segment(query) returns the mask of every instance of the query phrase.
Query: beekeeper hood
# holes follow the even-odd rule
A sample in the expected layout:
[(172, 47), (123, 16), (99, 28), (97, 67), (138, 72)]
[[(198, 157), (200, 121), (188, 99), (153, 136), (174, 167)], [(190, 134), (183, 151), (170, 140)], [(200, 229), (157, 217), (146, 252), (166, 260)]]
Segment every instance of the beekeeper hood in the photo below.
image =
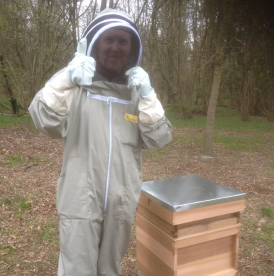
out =
[(132, 46), (133, 48), (130, 56), (126, 66), (126, 69), (137, 66), (140, 64), (142, 53), (142, 48), (141, 39), (136, 26), (133, 21), (131, 17), (126, 13), (122, 11), (107, 8), (98, 14), (98, 15), (88, 26), (83, 33), (82, 38), (78, 46), (77, 51), (85, 54), (88, 56), (92, 56), (96, 61), (97, 53), (95, 45), (97, 40), (102, 33), (108, 29), (115, 28), (128, 32), (132, 33)]

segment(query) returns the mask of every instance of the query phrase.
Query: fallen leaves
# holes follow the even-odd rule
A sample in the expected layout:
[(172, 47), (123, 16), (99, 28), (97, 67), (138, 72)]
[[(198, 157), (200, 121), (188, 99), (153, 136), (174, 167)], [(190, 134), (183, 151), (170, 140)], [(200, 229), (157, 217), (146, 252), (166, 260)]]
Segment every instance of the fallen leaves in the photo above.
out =
[[(56, 275), (59, 251), (58, 234), (58, 219), (56, 211), (56, 183), (61, 169), (63, 145), (63, 140), (52, 140), (41, 134), (27, 128), (20, 129), (0, 129), (0, 209), (0, 276), (7, 276), (42, 276), (51, 276)], [(269, 151), (244, 152), (231, 150), (220, 147), (215, 151), (214, 161), (210, 163), (202, 162), (200, 158), (200, 148), (194, 143), (190, 144), (182, 140), (170, 144), (158, 151), (145, 152), (143, 162), (143, 180), (147, 181), (155, 179), (170, 178), (185, 175), (195, 174), (227, 186), (246, 192), (248, 196), (247, 207), (241, 218), (242, 229), (240, 241), (239, 276), (265, 276), (274, 275), (273, 266), (274, 255), (273, 248), (264, 241), (264, 235), (258, 238), (255, 234), (262, 234), (267, 224), (271, 232), (272, 218), (263, 217), (260, 211), (262, 207), (268, 207), (274, 209), (274, 196), (273, 189), (274, 169), (273, 165), (274, 147), (269, 144)], [(134, 226), (129, 248), (122, 262), (124, 276), (134, 276), (138, 274)], [(174, 136), (183, 135), (193, 139), (200, 134), (197, 130), (189, 128), (174, 128)], [(10, 167), (6, 166), (4, 160), (6, 156), (21, 156), (21, 161)], [(272, 138), (274, 142), (274, 134), (269, 134)]]

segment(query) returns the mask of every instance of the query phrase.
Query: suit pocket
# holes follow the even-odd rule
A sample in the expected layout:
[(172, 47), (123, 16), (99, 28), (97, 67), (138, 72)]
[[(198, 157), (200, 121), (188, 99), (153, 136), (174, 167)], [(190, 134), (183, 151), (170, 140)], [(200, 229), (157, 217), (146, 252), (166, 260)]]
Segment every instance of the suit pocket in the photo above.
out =
[(67, 162), (64, 171), (58, 180), (57, 189), (57, 210), (60, 218), (73, 219), (80, 219), (89, 217), (89, 210), (88, 197), (89, 193), (87, 177), (87, 157), (70, 157)]
[(120, 138), (123, 145), (126, 145), (134, 147), (138, 147), (140, 144), (140, 134), (139, 127), (138, 123), (128, 121), (124, 119), (124, 121), (121, 125), (120, 130)]
[(138, 112), (133, 108), (135, 107), (131, 105), (127, 105), (123, 106), (123, 105), (119, 107), (124, 110), (123, 111), (117, 112), (114, 118), (114, 129), (118, 129), (119, 140), (121, 144), (128, 146), (137, 147), (141, 144), (140, 143), (141, 136), (140, 136)]

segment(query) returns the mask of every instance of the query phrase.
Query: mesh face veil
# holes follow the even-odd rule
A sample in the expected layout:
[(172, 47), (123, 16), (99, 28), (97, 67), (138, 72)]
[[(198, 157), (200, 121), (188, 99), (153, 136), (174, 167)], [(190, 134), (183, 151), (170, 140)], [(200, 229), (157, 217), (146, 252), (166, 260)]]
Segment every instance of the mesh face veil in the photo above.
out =
[(96, 42), (100, 35), (108, 29), (115, 28), (129, 32), (132, 34), (133, 53), (129, 60), (131, 61), (128, 67), (132, 67), (137, 66), (140, 64), (142, 53), (142, 46), (141, 39), (136, 26), (130, 16), (124, 12), (112, 9), (106, 9), (99, 14), (88, 26), (83, 33), (82, 38), (87, 38), (87, 50), (86, 55), (96, 58)]

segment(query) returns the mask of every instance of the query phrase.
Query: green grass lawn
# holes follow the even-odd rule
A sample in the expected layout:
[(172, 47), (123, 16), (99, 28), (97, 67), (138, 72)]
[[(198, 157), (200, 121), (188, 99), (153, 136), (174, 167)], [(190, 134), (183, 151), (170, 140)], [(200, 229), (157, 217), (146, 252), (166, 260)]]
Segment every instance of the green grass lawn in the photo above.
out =
[[(236, 110), (229, 108), (221, 107), (217, 107), (214, 128), (216, 130), (223, 130), (241, 132), (250, 132), (254, 131), (259, 132), (274, 132), (274, 122), (268, 122), (265, 117), (255, 117), (253, 116), (249, 122), (243, 122), (240, 117)], [(196, 115), (190, 120), (184, 119), (178, 109), (170, 109), (171, 111), (166, 112), (166, 115), (170, 121), (173, 126), (184, 127), (191, 127), (204, 128), (206, 123), (206, 116), (200, 115)]]
[[(224, 146), (233, 150), (250, 151), (257, 151), (265, 148), (265, 142), (269, 142), (270, 138), (263, 134), (274, 133), (274, 123), (270, 122), (269, 123), (265, 117), (251, 117), (251, 121), (247, 122), (242, 121), (239, 114), (233, 109), (221, 107), (217, 107), (214, 127), (213, 146)], [(199, 135), (196, 135), (195, 138), (180, 134), (175, 134), (173, 137), (173, 142), (183, 142), (186, 144), (191, 143), (195, 143), (198, 147), (202, 147), (204, 142), (204, 134), (203, 130), (206, 124), (206, 116), (200, 115), (195, 115), (191, 120), (183, 118), (178, 108), (168, 108), (166, 115), (174, 127), (185, 128), (195, 128), (200, 130)], [(226, 135), (228, 131), (230, 135)]]
[(32, 127), (33, 125), (31, 117), (29, 115), (28, 111), (26, 110), (19, 109), (19, 116), (13, 115), (12, 113), (11, 106), (10, 102), (8, 98), (0, 98), (0, 126), (1, 128), (5, 128), (23, 126), (27, 126)]
[(33, 127), (33, 122), (31, 118), (28, 114), (24, 116), (19, 117), (10, 115), (6, 115), (0, 114), (0, 128), (6, 128), (22, 126), (31, 127), (29, 128)]

